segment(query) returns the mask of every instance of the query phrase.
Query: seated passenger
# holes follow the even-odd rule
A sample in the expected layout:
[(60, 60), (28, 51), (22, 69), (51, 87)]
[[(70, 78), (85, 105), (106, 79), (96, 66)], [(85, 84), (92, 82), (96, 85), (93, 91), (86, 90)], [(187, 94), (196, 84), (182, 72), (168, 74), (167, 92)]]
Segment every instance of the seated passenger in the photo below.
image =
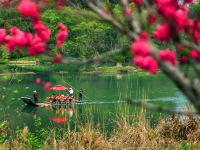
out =
[(69, 96), (72, 97), (74, 96), (74, 90), (71, 88), (69, 88)]
[(56, 102), (56, 96), (53, 92), (52, 98), (52, 102)]
[(63, 95), (61, 95), (60, 98), (61, 103), (64, 103), (65, 99), (65, 96)]

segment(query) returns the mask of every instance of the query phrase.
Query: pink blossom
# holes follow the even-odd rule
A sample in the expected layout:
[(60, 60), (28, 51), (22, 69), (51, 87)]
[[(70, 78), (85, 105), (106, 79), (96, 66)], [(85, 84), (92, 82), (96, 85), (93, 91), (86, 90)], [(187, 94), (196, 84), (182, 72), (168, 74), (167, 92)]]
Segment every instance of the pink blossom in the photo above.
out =
[(194, 41), (198, 43), (200, 42), (200, 31), (196, 31), (194, 34)]
[(180, 43), (176, 46), (178, 50), (183, 51), (184, 49), (184, 47), (182, 43)]
[(137, 66), (142, 66), (144, 57), (139, 55), (140, 56), (135, 56), (133, 59), (133, 63)]
[(57, 34), (57, 47), (60, 48), (63, 43), (68, 37), (68, 30), (67, 29), (63, 24), (59, 23), (57, 25), (59, 29), (60, 27), (60, 29)]
[(159, 51), (159, 56), (161, 60), (161, 61), (165, 62), (169, 62), (173, 65), (176, 65), (177, 63), (176, 59), (176, 55), (173, 51), (166, 49)]
[(57, 26), (59, 28), (62, 30), (67, 30), (66, 26), (61, 23), (58, 23)]
[(193, 49), (190, 51), (190, 56), (198, 62), (200, 62), (200, 53)]
[(148, 33), (144, 31), (140, 33), (139, 38), (142, 40), (148, 40)]
[(184, 0), (184, 3), (191, 4), (193, 3), (193, 0)]
[(35, 82), (38, 86), (41, 82), (41, 79), (40, 78), (36, 78)]
[(148, 66), (147, 70), (152, 74), (153, 74), (157, 73), (158, 67), (157, 61), (152, 57), (151, 56), (147, 56), (144, 60), (144, 64), (148, 64)]
[(9, 36), (8, 34), (5, 38), (6, 43), (6, 47), (9, 52), (15, 51), (14, 50), (16, 46), (15, 40), (14, 36)]
[(33, 19), (33, 27), (36, 31), (38, 35), (42, 40), (46, 42), (47, 41), (48, 41), (51, 35), (51, 30), (47, 27), (46, 27), (42, 21), (36, 20)]
[(44, 89), (47, 91), (49, 91), (51, 87), (51, 83), (50, 82), (46, 82), (44, 85)]
[(18, 8), (18, 10), (20, 14), (26, 17), (33, 17), (39, 19), (40, 17), (40, 15), (37, 9), (37, 7), (36, 3), (30, 0), (23, 0), (19, 3)]
[(148, 21), (150, 25), (153, 25), (156, 21), (156, 17), (152, 15), (151, 15), (148, 17)]
[(159, 8), (160, 7), (165, 7), (170, 5), (177, 6), (178, 4), (178, 0), (155, 0), (155, 1)]
[(131, 50), (135, 55), (148, 56), (150, 53), (151, 46), (147, 40), (140, 39), (136, 40), (133, 42), (132, 41)]
[(178, 29), (179, 30), (183, 29), (187, 24), (188, 20), (188, 17), (186, 12), (180, 9), (176, 11), (175, 14), (175, 20), (174, 20), (176, 25)]
[(140, 67), (141, 68), (146, 70), (153, 74), (155, 74), (157, 72), (158, 66), (157, 62), (156, 61), (153, 57), (149, 56), (145, 57), (139, 56), (135, 56), (133, 59), (134, 64)]
[(36, 34), (37, 35), (34, 35), (33, 39), (30, 46), (28, 48), (28, 52), (30, 56), (34, 56), (38, 54), (40, 54), (44, 52), (45, 44), (41, 38)]
[(174, 14), (176, 10), (176, 8), (178, 5), (178, 0), (155, 0), (157, 5), (158, 10), (158, 14), (159, 13), (164, 17), (172, 19)]
[(173, 16), (176, 11), (176, 7), (172, 5), (168, 5), (170, 6), (163, 7), (161, 10), (162, 13), (164, 17), (172, 19), (170, 18), (173, 18)]
[(164, 23), (160, 25), (153, 34), (154, 34), (154, 38), (161, 41), (169, 41), (169, 40), (171, 36), (170, 25), (169, 27), (168, 23)]
[(2, 44), (5, 40), (6, 34), (6, 30), (1, 28), (0, 29), (0, 44)]
[(8, 6), (10, 2), (10, 0), (2, 0), (3, 7), (4, 6)]
[(188, 21), (188, 25), (187, 29), (188, 27), (187, 32), (189, 32), (189, 34), (193, 34), (195, 25), (194, 21), (191, 19), (189, 19)]
[(27, 45), (25, 46), (30, 46), (33, 39), (33, 35), (30, 33), (26, 32), (24, 33), (27, 40)]
[(133, 12), (133, 10), (129, 7), (125, 7), (123, 10), (123, 14), (127, 16), (132, 16)]
[(135, 4), (137, 6), (141, 6), (143, 4), (143, 0), (132, 0)]
[(12, 26), (9, 31), (10, 31), (11, 34), (14, 35), (18, 32), (16, 31), (20, 31), (19, 30), (16, 26)]
[(61, 53), (57, 53), (56, 56), (55, 56), (53, 61), (56, 63), (61, 63), (62, 56)]
[(55, 4), (55, 8), (59, 9), (63, 8), (64, 4), (65, 4), (65, 0), (57, 0), (57, 2)]
[(180, 60), (181, 63), (187, 63), (188, 61), (188, 57), (186, 56), (181, 56), (179, 60)]
[(12, 28), (11, 26), (10, 32), (13, 36), (16, 46), (24, 46), (28, 45), (28, 41), (29, 43), (27, 36), (28, 35), (24, 33), (26, 32), (21, 31), (21, 30), (14, 26)]
[(200, 30), (200, 22), (198, 21), (196, 25), (196, 28), (199, 32)]

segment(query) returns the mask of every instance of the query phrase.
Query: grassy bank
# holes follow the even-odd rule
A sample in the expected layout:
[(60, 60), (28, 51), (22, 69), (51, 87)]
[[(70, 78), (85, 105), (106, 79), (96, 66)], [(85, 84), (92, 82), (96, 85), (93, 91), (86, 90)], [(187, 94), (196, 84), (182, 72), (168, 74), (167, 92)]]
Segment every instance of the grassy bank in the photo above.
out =
[[(42, 59), (38, 57), (36, 58), (25, 57), (20, 59), (10, 61), (2, 60), (2, 62), (0, 65), (0, 72), (3, 73), (4, 71), (9, 72), (7, 71), (12, 71), (14, 70), (20, 72), (77, 72), (89, 74), (118, 74), (138, 72), (142, 72), (142, 71), (134, 66), (128, 66), (130, 65), (122, 66), (112, 66), (104, 65), (96, 67), (96, 66), (89, 65), (85, 65), (65, 64), (57, 64), (52, 62), (52, 58), (48, 57), (43, 57)], [(33, 65), (34, 62), (37, 65)], [(28, 63), (29, 61), (30, 63), (30, 64)]]
[(122, 73), (126, 73), (139, 72), (140, 70), (133, 66), (100, 66), (94, 69), (96, 70), (92, 71), (95, 72), (95, 71), (101, 73), (106, 73), (110, 74), (109, 73), (113, 74)]
[(103, 149), (145, 149), (179, 149), (183, 150), (188, 149), (200, 149), (200, 122), (198, 118), (188, 117), (181, 119), (178, 117), (172, 116), (164, 120), (160, 120), (159, 124), (154, 128), (150, 127), (150, 126), (144, 115), (141, 114), (137, 116), (137, 120), (133, 123), (131, 123), (125, 118), (119, 117), (122, 119), (116, 120), (116, 127), (114, 131), (110, 137), (106, 136), (104, 132), (90, 122), (81, 127), (77, 125), (78, 131), (53, 128), (49, 130), (40, 128), (40, 121), (36, 119), (36, 132), (34, 133), (30, 132), (28, 128), (26, 127), (17, 130), (16, 133), (11, 133), (8, 122), (5, 121), (1, 123), (0, 128), (0, 141), (1, 143), (0, 148), (3, 149), (55, 149), (53, 150), (62, 149)]

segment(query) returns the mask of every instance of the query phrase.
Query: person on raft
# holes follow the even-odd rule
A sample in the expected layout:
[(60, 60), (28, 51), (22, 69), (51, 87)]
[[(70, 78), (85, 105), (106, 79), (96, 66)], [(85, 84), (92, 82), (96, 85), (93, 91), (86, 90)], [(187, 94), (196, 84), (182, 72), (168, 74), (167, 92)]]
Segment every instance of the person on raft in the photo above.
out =
[(37, 90), (33, 91), (33, 96), (35, 103), (38, 103), (38, 97), (37, 99), (38, 94), (37, 96), (37, 91), (35, 91)]
[(83, 95), (83, 91), (81, 89), (79, 92), (78, 102), (82, 102)]
[(69, 96), (72, 97), (74, 96), (74, 90), (71, 88), (69, 88)]
[(56, 96), (53, 92), (52, 97), (52, 102), (56, 102)]

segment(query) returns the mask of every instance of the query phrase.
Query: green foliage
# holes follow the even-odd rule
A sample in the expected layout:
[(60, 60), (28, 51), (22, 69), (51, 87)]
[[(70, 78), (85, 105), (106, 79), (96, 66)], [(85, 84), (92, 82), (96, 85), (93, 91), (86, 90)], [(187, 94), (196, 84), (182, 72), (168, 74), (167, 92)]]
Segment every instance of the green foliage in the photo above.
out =
[(199, 0), (196, 2), (191, 6), (190, 5), (189, 17), (192, 18), (197, 18), (195, 17), (200, 18), (200, 14), (199, 16), (200, 12), (200, 1)]
[(10, 58), (10, 54), (7, 50), (5, 46), (0, 46), (0, 58), (5, 59), (6, 59)]
[(8, 133), (8, 122), (6, 121), (4, 121), (0, 123), (0, 144), (1, 144), (6, 140)]
[(186, 142), (182, 142), (184, 143), (181, 143), (178, 149), (181, 150), (188, 150), (188, 146)]
[(125, 58), (125, 57), (119, 54), (114, 56), (113, 55), (113, 59), (116, 63), (120, 63), (124, 62)]
[(20, 28), (22, 30), (26, 31), (33, 32), (32, 26), (32, 22), (30, 18), (25, 18), (20, 16), (15, 8), (11, 7), (7, 7), (9, 8), (1, 8), (0, 11), (0, 25), (1, 29), (3, 26), (3, 29), (6, 21), (9, 24), (6, 27), (6, 28), (9, 32), (9, 28), (12, 26), (16, 26)]
[[(69, 7), (67, 7), (62, 10), (58, 11), (58, 10), (51, 9), (44, 12), (42, 16), (42, 20), (51, 28), (52, 32), (52, 37), (50, 41), (50, 43), (56, 43), (55, 38), (57, 30), (56, 23), (61, 22), (66, 25), (69, 29), (69, 40), (64, 43), (63, 46), (63, 50), (64, 54), (75, 57), (85, 57), (87, 58), (102, 52), (109, 50), (111, 43), (117, 43), (117, 32), (109, 25), (100, 21), (96, 20), (91, 20), (90, 17), (93, 17), (97, 17), (93, 13), (87, 10), (80, 10), (78, 13), (75, 8)], [(89, 17), (85, 17), (86, 15), (89, 16)], [(84, 14), (84, 16), (82, 15), (80, 14)]]
[[(116, 31), (113, 27), (98, 19), (97, 20), (98, 16), (92, 12), (86, 9), (79, 9), (72, 7), (66, 7), (61, 10), (58, 10), (50, 7), (42, 12), (41, 17), (42, 21), (52, 30), (52, 34), (49, 43), (48, 41), (48, 46), (53, 54), (58, 50), (56, 47), (56, 35), (58, 30), (57, 27), (57, 23), (60, 22), (64, 24), (68, 27), (69, 31), (69, 36), (68, 40), (64, 42), (62, 49), (62, 53), (67, 56), (89, 58), (111, 50), (113, 47), (117, 48), (125, 47), (130, 44), (128, 39), (124, 36)], [(22, 17), (18, 14), (17, 10), (13, 8), (4, 9), (0, 10), (0, 27), (4, 27), (5, 22), (7, 21), (9, 25), (5, 27), (8, 31), (12, 25), (14, 25), (25, 31), (34, 32), (32, 28), (30, 17), (29, 19)], [(3, 54), (4, 58), (18, 59), (28, 55), (26, 50), (16, 50), (12, 55)], [(114, 11), (121, 15), (121, 8), (116, 4)], [(107, 60), (112, 62), (113, 60), (109, 59)], [(127, 55), (123, 56), (126, 58)], [(113, 0), (113, 4), (115, 3)], [(40, 58), (43, 59), (43, 57)]]
[(30, 132), (30, 131), (27, 132), (27, 136), (23, 135), (25, 134), (23, 130), (25, 129), (21, 129), (17, 128), (16, 133), (17, 137), (24, 148), (33, 149), (38, 149), (42, 147), (48, 135), (48, 131), (46, 129), (42, 128), (41, 120), (40, 118), (36, 118), (34, 121), (34, 130), (35, 128), (34, 132)]

